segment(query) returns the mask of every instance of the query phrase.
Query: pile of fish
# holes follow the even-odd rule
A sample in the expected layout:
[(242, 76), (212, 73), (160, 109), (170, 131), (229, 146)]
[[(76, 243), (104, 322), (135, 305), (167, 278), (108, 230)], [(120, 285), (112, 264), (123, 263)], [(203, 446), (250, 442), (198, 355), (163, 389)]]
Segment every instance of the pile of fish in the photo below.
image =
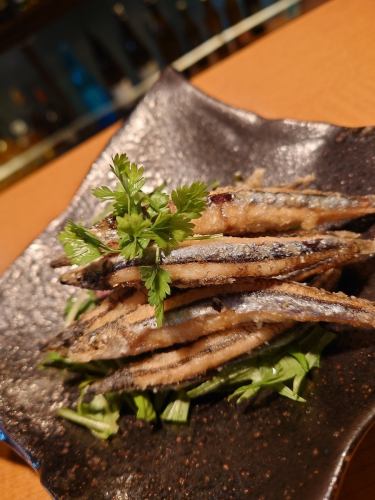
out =
[[(141, 285), (140, 268), (146, 262), (138, 260), (127, 261), (119, 254), (104, 256), (82, 267), (72, 267), (61, 276), (60, 283), (88, 289), (110, 291), (101, 304), (61, 332), (44, 349), (55, 351), (75, 362), (124, 358), (128, 361), (119, 369), (91, 385), (90, 392), (127, 391), (177, 387), (208, 376), (227, 363), (250, 354), (277, 338), (281, 338), (297, 323), (330, 322), (364, 328), (375, 328), (375, 303), (333, 292), (342, 267), (368, 258), (375, 253), (375, 243), (355, 233), (330, 229), (334, 225), (375, 212), (375, 196), (347, 196), (343, 194), (296, 188), (265, 188), (244, 186), (240, 188), (223, 188), (210, 194), (206, 211), (195, 223), (195, 233), (201, 235), (223, 235), (205, 239), (192, 239), (166, 255), (162, 255), (162, 265), (172, 277), (173, 294), (165, 301), (165, 320), (162, 327), (157, 328), (153, 307), (147, 303), (147, 295)], [(110, 216), (91, 228), (108, 245), (115, 247), (117, 236), (114, 218)], [(53, 267), (68, 266), (68, 262), (63, 257), (53, 260)]]

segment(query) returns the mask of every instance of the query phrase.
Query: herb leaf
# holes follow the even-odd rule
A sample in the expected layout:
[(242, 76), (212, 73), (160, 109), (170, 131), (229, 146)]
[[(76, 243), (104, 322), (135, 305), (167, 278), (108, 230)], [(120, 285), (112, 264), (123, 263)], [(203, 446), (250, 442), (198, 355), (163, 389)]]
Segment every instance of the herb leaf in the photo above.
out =
[(274, 354), (263, 355), (243, 361), (227, 367), (210, 379), (187, 391), (187, 396), (192, 399), (220, 390), (230, 393), (229, 399), (236, 399), (238, 403), (252, 398), (261, 390), (266, 388), (276, 391), (281, 395), (302, 402), (306, 401), (299, 394), (304, 380), (308, 372), (313, 368), (319, 366), (321, 353), (326, 346), (335, 339), (336, 335), (317, 326), (300, 341), (294, 342), (286, 348), (277, 350)]
[(150, 242), (150, 236), (147, 231), (151, 224), (150, 219), (144, 219), (141, 214), (134, 213), (130, 214), (126, 214), (122, 217), (116, 217), (118, 234), (120, 239), (119, 243), (120, 251), (124, 258), (128, 260), (134, 259), (142, 256), (144, 251)]
[(144, 167), (138, 167), (135, 163), (131, 163), (127, 155), (125, 154), (116, 154), (113, 158), (113, 165), (111, 168), (114, 173), (120, 182), (125, 191), (131, 200), (142, 188), (144, 186), (145, 180), (143, 176), (144, 172)]
[(85, 290), (74, 297), (69, 297), (66, 303), (64, 314), (65, 318), (65, 327), (70, 325), (81, 316), (81, 314), (94, 308), (97, 302), (97, 298), (95, 294), (92, 290)]
[(148, 196), (147, 200), (149, 205), (147, 210), (148, 215), (152, 218), (156, 217), (159, 213), (168, 211), (169, 196), (165, 193), (161, 192), (160, 189), (156, 189), (152, 194)]
[(175, 247), (179, 243), (183, 241), (193, 234), (193, 225), (183, 214), (163, 212), (158, 215), (149, 232), (150, 239), (153, 239), (160, 249), (166, 249)]
[(77, 264), (82, 265), (88, 263), (102, 255), (102, 253), (107, 253), (113, 251), (104, 244), (91, 232), (83, 226), (72, 221), (68, 221), (63, 231), (59, 233), (58, 238), (62, 244), (65, 252), (72, 264)]
[(115, 360), (100, 360), (81, 363), (72, 361), (58, 353), (52, 351), (47, 354), (39, 366), (40, 369), (50, 368), (54, 368), (62, 370), (67, 370), (76, 373), (81, 373), (88, 379), (89, 379), (103, 375), (107, 375), (112, 372), (118, 367)]
[(148, 291), (148, 302), (155, 307), (155, 315), (158, 327), (163, 324), (164, 314), (164, 308), (163, 304), (164, 300), (170, 293), (170, 286), (171, 278), (168, 272), (158, 266), (142, 266), (140, 269), (142, 281), (143, 281), (145, 286)]
[(115, 198), (115, 193), (113, 190), (106, 186), (102, 186), (95, 188), (91, 191), (93, 195), (99, 199), (106, 201), (107, 200), (113, 201)]
[(208, 194), (207, 185), (199, 180), (189, 185), (182, 186), (172, 191), (171, 197), (176, 207), (178, 213), (183, 213), (190, 219), (194, 219), (200, 217), (206, 206), (206, 201)]
[(96, 188), (92, 190), (92, 194), (103, 201), (107, 201), (111, 202), (110, 209), (110, 213), (121, 216), (128, 212), (129, 206), (129, 198), (120, 184), (114, 191), (107, 187), (103, 186)]
[[(170, 292), (170, 277), (167, 271), (160, 268), (160, 251), (168, 252), (193, 235), (193, 225), (191, 221), (200, 216), (206, 205), (208, 192), (205, 184), (199, 181), (177, 188), (169, 195), (163, 192), (163, 185), (148, 194), (142, 190), (145, 183), (144, 168), (131, 162), (126, 154), (118, 154), (113, 157), (112, 170), (119, 182), (114, 190), (106, 186), (101, 186), (92, 190), (92, 194), (102, 201), (109, 202), (109, 206), (116, 218), (119, 243), (118, 248), (110, 248), (90, 231), (82, 226), (70, 221), (58, 238), (63, 245), (65, 252), (73, 264), (84, 265), (105, 254), (119, 252), (127, 260), (142, 259), (147, 249), (153, 250), (155, 257), (155, 267), (146, 266), (140, 273), (148, 291), (149, 303), (154, 306), (158, 327), (163, 323), (163, 301)], [(149, 259), (142, 264), (148, 263)]]
[[(97, 396), (89, 403), (83, 403), (83, 396), (87, 386), (93, 379), (112, 371), (119, 360), (110, 360), (99, 362), (75, 363), (52, 352), (44, 362), (43, 366), (52, 366), (86, 374), (86, 379), (81, 385), (81, 395), (78, 401), (76, 411), (65, 408), (59, 410), (59, 415), (90, 429), (93, 434), (104, 439), (117, 432), (120, 407), (127, 406), (136, 414), (136, 418), (148, 421), (155, 421), (158, 417), (165, 422), (186, 423), (188, 419), (191, 400), (209, 393), (220, 392), (239, 402), (253, 398), (264, 389), (270, 390), (295, 401), (304, 403), (305, 401), (300, 392), (302, 382), (310, 370), (318, 365), (322, 350), (337, 336), (317, 326), (299, 341), (298, 330), (290, 332), (292, 340), (254, 357), (226, 366), (213, 377), (187, 391), (172, 392), (166, 391), (154, 395), (149, 392), (133, 393), (111, 393)], [(304, 357), (310, 361), (308, 371), (305, 371), (305, 361), (300, 362)]]
[(271, 360), (267, 361), (258, 368), (252, 375), (252, 384), (242, 386), (235, 390), (229, 397), (231, 399), (237, 399), (238, 403), (251, 398), (260, 388), (275, 388), (279, 393), (282, 388), (282, 383), (292, 380), (297, 376), (305, 375), (305, 373), (299, 362), (293, 357), (289, 355), (284, 355), (279, 361)]
[(144, 171), (143, 167), (138, 167), (135, 163), (131, 163), (126, 154), (117, 155), (113, 156), (113, 163), (111, 169), (118, 179), (119, 183), (115, 190), (113, 190), (106, 186), (99, 187), (92, 190), (92, 194), (103, 201), (111, 201), (113, 204), (113, 211), (115, 215), (122, 216), (125, 214), (138, 213), (140, 210), (140, 205), (143, 199), (146, 195), (142, 192), (142, 188), (145, 182), (143, 175)]

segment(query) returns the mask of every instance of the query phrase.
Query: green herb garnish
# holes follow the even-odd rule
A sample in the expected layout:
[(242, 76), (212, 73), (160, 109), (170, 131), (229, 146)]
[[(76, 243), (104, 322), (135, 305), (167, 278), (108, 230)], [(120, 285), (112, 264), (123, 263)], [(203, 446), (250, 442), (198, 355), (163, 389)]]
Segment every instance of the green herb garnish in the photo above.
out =
[(158, 264), (153, 266), (142, 266), (140, 270), (142, 279), (148, 292), (148, 302), (155, 307), (155, 315), (158, 321), (158, 325), (163, 323), (164, 312), (163, 301), (170, 293), (170, 286), (171, 278), (168, 272), (160, 267)]
[(58, 410), (58, 415), (66, 419), (86, 427), (97, 437), (102, 439), (106, 439), (112, 435), (116, 434), (119, 428), (117, 423), (120, 413), (121, 402), (119, 396), (115, 394), (97, 395), (88, 403), (84, 402), (85, 386), (81, 392), (76, 411), (66, 408), (62, 408)]
[(315, 367), (319, 367), (321, 352), (335, 337), (336, 335), (317, 326), (301, 340), (282, 348), (270, 355), (264, 355), (231, 365), (225, 368), (218, 374), (187, 392), (187, 396), (193, 399), (213, 392), (224, 391), (229, 394), (229, 399), (233, 399), (240, 403), (254, 397), (263, 389), (275, 391), (281, 395), (300, 402), (305, 402), (300, 393), (303, 382), (310, 371)]
[(165, 408), (160, 417), (162, 421), (173, 423), (187, 423), (189, 414), (190, 404), (190, 400), (185, 393), (180, 392), (176, 396)]
[(65, 252), (72, 264), (84, 265), (101, 256), (101, 255), (113, 252), (113, 250), (106, 245), (90, 231), (83, 226), (72, 221), (68, 221), (63, 231), (59, 234), (58, 239), (62, 244)]
[(100, 200), (111, 203), (112, 213), (116, 216), (118, 239), (118, 247), (114, 248), (108, 246), (89, 230), (79, 224), (69, 221), (59, 236), (67, 256), (73, 264), (84, 265), (104, 255), (112, 253), (120, 253), (127, 260), (139, 259), (148, 265), (141, 267), (141, 278), (148, 292), (149, 303), (155, 307), (155, 314), (158, 326), (162, 325), (164, 314), (163, 300), (170, 294), (170, 276), (160, 265), (162, 261), (162, 253), (166, 254), (185, 240), (193, 237), (193, 227), (192, 220), (200, 217), (205, 208), (208, 192), (206, 184), (199, 181), (176, 189), (169, 195), (163, 191), (163, 185), (150, 194), (142, 191), (145, 183), (144, 169), (131, 162), (126, 154), (114, 156), (111, 168), (118, 180), (118, 184), (114, 190), (105, 186), (97, 187), (91, 192)]
[(156, 421), (157, 417), (154, 407), (149, 396), (150, 395), (140, 393), (132, 396), (134, 404), (136, 408), (136, 418), (140, 420), (144, 420), (149, 422)]

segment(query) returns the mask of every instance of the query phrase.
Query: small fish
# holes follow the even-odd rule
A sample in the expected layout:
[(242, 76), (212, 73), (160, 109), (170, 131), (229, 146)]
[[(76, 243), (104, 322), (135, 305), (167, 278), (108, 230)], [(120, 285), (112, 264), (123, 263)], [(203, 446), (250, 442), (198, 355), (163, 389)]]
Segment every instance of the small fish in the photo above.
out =
[(305, 230), (309, 231), (324, 224), (334, 223), (345, 221), (365, 215), (375, 213), (375, 196), (350, 196), (338, 193), (313, 190), (297, 190), (272, 187), (261, 189), (228, 190), (227, 192), (211, 193), (208, 198), (208, 206), (200, 219), (194, 221), (196, 234), (211, 234), (222, 233), (226, 235), (237, 235), (254, 233), (279, 232)]
[(119, 316), (123, 316), (133, 311), (139, 306), (147, 304), (147, 293), (143, 290), (141, 290), (118, 287), (96, 307), (94, 309), (83, 314), (80, 319), (74, 322), (62, 331), (49, 342), (41, 347), (42, 351), (49, 351), (54, 350), (53, 345), (64, 346), (69, 346), (75, 339), (79, 339), (84, 334), (88, 334), (106, 325), (107, 323), (115, 321)]
[[(356, 260), (359, 256), (373, 253), (375, 249), (374, 241), (360, 239), (355, 235), (331, 233), (311, 236), (242, 238), (226, 237), (202, 240), (193, 240), (185, 242), (178, 248), (166, 255), (162, 255), (161, 267), (169, 272), (174, 286), (181, 288), (194, 287), (230, 283), (250, 277), (270, 277), (283, 276), (298, 271), (312, 269), (310, 274), (314, 274), (314, 266), (318, 266), (317, 272), (336, 266), (343, 265)], [(132, 287), (141, 285), (140, 266), (149, 263), (141, 260), (126, 261), (120, 254), (100, 258), (86, 265), (69, 271), (61, 276), (60, 283), (91, 289), (104, 290), (113, 288), (119, 285)]]
[(223, 332), (212, 334), (186, 346), (168, 352), (156, 353), (142, 360), (128, 364), (123, 368), (118, 370), (111, 375), (91, 385), (89, 391), (93, 393), (104, 393), (114, 391), (129, 391), (171, 387), (177, 386), (205, 375), (208, 372), (244, 355), (248, 355), (258, 348), (266, 344), (282, 334), (292, 326), (292, 322), (279, 324), (265, 324), (261, 326), (252, 323), (246, 324), (238, 328)]
[[(244, 355), (248, 357), (252, 352), (258, 352), (258, 348), (263, 348), (272, 341), (268, 349), (278, 347), (283, 343), (290, 340), (290, 335), (284, 334), (296, 324), (292, 321), (259, 325), (252, 323), (246, 324), (234, 329), (209, 335), (190, 344), (167, 352), (155, 353), (142, 360), (131, 363), (102, 380), (95, 383), (89, 388), (92, 393), (105, 393), (111, 391), (127, 391), (152, 389), (178, 386), (189, 381), (206, 375), (209, 371), (217, 368)], [(313, 280), (314, 285), (330, 289), (335, 287), (341, 273), (334, 268)], [(298, 330), (293, 328), (293, 338), (297, 335), (302, 335), (305, 329), (301, 324)]]
[[(375, 195), (359, 196), (351, 196), (339, 193), (295, 189), (298, 185), (298, 181), (289, 187), (253, 188), (245, 186), (241, 189), (229, 186), (210, 193), (207, 200), (208, 206), (202, 216), (194, 222), (194, 230), (196, 234), (207, 235), (220, 233), (231, 236), (271, 232), (275, 233), (304, 230), (309, 231), (323, 225), (346, 221), (366, 215), (375, 213)], [(118, 247), (118, 237), (116, 227), (116, 218), (111, 214), (91, 227), (91, 231), (106, 244), (114, 248)], [(69, 265), (69, 260), (62, 254), (51, 262), (51, 267), (61, 267)], [(263, 173), (256, 171), (256, 178)]]
[(48, 345), (48, 350), (56, 350), (73, 361), (84, 362), (96, 359), (111, 359), (126, 356), (133, 356), (183, 343), (191, 342), (201, 337), (238, 326), (250, 322), (282, 322), (286, 321), (309, 322), (318, 322), (322, 321), (368, 328), (375, 328), (375, 305), (368, 301), (356, 298), (351, 298), (342, 293), (335, 293), (298, 283), (259, 279), (244, 283), (224, 286), (201, 288), (180, 293), (165, 302), (165, 321), (163, 327), (157, 328), (153, 308), (148, 305), (141, 305), (131, 312), (118, 310), (114, 319), (101, 317), (101, 326), (94, 329), (79, 331), (79, 335), (62, 334)]

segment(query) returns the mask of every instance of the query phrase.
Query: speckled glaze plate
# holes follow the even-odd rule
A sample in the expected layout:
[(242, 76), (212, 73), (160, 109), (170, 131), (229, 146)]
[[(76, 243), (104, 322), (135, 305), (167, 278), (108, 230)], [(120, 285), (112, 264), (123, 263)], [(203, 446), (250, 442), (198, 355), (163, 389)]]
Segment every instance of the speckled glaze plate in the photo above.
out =
[[(66, 212), (52, 223), (3, 276), (0, 282), (0, 414), (3, 437), (40, 472), (42, 482), (55, 498), (123, 499), (242, 498), (322, 500), (333, 496), (346, 459), (375, 416), (375, 365), (373, 361), (375, 344), (373, 332), (346, 330), (326, 353), (320, 370), (315, 372), (307, 389), (307, 404), (299, 404), (279, 396), (256, 408), (240, 411), (225, 401), (207, 401), (194, 408), (189, 426), (156, 428), (128, 417), (122, 418), (120, 434), (112, 440), (103, 442), (92, 437), (86, 430), (55, 417), (55, 410), (62, 405), (69, 405), (76, 397), (75, 389), (65, 385), (60, 377), (35, 368), (39, 358), (39, 344), (55, 334), (62, 325), (62, 312), (66, 298), (72, 291), (57, 284), (57, 273), (49, 268), (48, 262), (56, 247), (55, 237), (66, 219), (90, 220), (96, 201), (90, 194), (90, 186), (108, 183), (108, 164), (112, 154), (123, 151), (146, 166), (150, 186), (166, 179), (172, 186), (193, 179), (231, 181), (234, 171), (265, 167), (269, 184), (284, 183), (298, 176), (315, 173), (317, 187), (355, 194), (375, 192), (375, 128), (348, 129), (327, 124), (279, 120), (266, 120), (254, 114), (229, 107), (204, 95), (169, 69), (138, 106), (122, 129), (116, 134), (95, 163)], [(375, 300), (375, 278), (373, 262), (346, 272), (347, 291)], [(359, 222), (355, 228), (372, 232), (370, 219)]]

